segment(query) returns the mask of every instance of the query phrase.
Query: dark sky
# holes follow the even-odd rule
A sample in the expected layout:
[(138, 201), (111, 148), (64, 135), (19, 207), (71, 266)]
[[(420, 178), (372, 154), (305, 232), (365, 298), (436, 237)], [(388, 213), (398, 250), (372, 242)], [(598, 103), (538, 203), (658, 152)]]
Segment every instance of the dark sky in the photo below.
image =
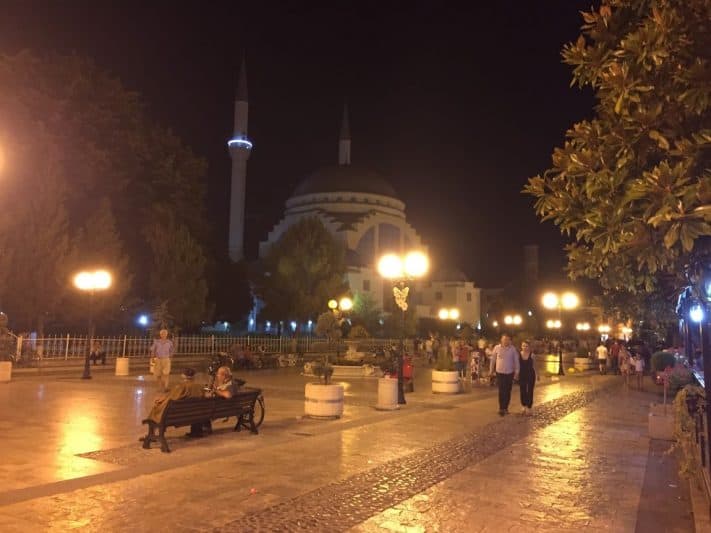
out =
[(243, 52), (247, 57), (250, 101), (250, 135), (255, 145), (248, 167), (247, 216), (247, 254), (256, 255), (256, 244), (279, 219), (284, 203), (298, 183), (318, 167), (336, 162), (338, 134), (344, 99), (350, 106), (353, 164), (373, 168), (389, 180), (407, 205), (408, 218), (430, 248), (435, 265), (458, 266), (481, 286), (497, 286), (519, 275), (523, 244), (540, 243), (543, 274), (558, 273), (563, 263), (559, 233), (551, 224), (540, 225), (533, 213), (531, 200), (519, 193), (527, 179), (548, 167), (553, 147), (562, 144), (564, 130), (592, 112), (591, 94), (570, 88), (571, 68), (561, 63), (560, 48), (579, 34), (580, 10), (589, 9), (590, 0), (498, 1), (462, 8), (446, 2), (278, 2), (117, 2), (115, 7), (101, 6), (102, 1), (4, 1), (0, 27), (0, 54), (27, 48), (86, 54), (144, 96), (149, 114), (168, 126), (209, 163), (209, 213), (220, 241), (226, 244), (227, 202), (231, 166), (225, 143), (231, 133), (236, 75)]

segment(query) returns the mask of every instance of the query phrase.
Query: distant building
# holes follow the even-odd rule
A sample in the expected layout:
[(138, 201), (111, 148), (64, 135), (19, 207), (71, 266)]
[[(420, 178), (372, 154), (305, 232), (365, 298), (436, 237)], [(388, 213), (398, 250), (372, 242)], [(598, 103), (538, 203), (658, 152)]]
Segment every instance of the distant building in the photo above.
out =
[[(377, 259), (386, 252), (402, 252), (413, 249), (428, 251), (419, 235), (406, 219), (405, 205), (388, 182), (372, 171), (351, 165), (351, 140), (347, 107), (344, 111), (338, 143), (338, 164), (319, 169), (300, 183), (287, 201), (283, 217), (274, 226), (264, 241), (259, 244), (259, 257), (263, 258), (269, 249), (293, 225), (304, 217), (317, 216), (346, 251), (347, 279), (353, 295), (368, 294), (377, 306), (385, 310), (391, 309), (393, 299), (391, 283), (383, 281), (377, 271)], [(440, 307), (459, 308), (462, 320), (476, 325), (479, 320), (479, 289), (460, 272), (450, 270), (434, 276), (413, 289), (413, 299), (410, 303), (417, 306), (418, 317), (437, 318)], [(243, 68), (235, 107), (235, 134), (229, 144), (233, 160), (229, 250), (231, 259), (237, 260), (243, 256), (242, 248), (244, 225), (244, 182), (246, 175), (246, 162), (252, 145), (246, 137), (247, 123), (246, 81)], [(256, 316), (256, 310), (250, 318), (250, 325)], [(453, 274), (450, 280), (447, 273)]]

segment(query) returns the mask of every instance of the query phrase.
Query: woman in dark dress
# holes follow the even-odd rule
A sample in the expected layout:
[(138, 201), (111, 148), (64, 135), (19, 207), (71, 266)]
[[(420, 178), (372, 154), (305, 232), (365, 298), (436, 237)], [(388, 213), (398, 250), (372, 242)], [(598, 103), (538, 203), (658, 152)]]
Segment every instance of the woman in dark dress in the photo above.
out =
[(534, 355), (531, 349), (529, 342), (525, 341), (521, 343), (521, 350), (519, 355), (520, 363), (519, 386), (520, 384), (520, 397), (522, 406), (522, 414), (526, 415), (531, 413), (534, 387), (536, 379), (536, 373), (534, 367)]

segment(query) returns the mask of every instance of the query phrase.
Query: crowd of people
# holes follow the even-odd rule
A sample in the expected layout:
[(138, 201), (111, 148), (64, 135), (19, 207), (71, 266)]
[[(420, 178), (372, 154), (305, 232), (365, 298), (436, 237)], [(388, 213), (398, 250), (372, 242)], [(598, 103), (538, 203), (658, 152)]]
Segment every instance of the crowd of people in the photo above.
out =
[(637, 388), (643, 390), (643, 379), (645, 372), (650, 366), (651, 353), (645, 344), (638, 344), (631, 346), (622, 341), (615, 339), (609, 339), (605, 342), (601, 341), (595, 350), (596, 357), (600, 374), (606, 374), (609, 372), (623, 377), (626, 386), (630, 386), (634, 376)]

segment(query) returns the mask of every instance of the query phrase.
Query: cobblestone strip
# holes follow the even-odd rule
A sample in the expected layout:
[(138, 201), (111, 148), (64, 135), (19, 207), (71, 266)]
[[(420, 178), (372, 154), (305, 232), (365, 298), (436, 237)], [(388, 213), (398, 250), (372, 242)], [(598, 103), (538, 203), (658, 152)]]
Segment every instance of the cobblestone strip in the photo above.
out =
[(578, 391), (539, 406), (533, 417), (508, 416), (473, 432), (467, 433), (325, 486), (254, 513), (248, 514), (218, 530), (226, 532), (287, 531), (343, 531), (394, 505), (419, 493), (473, 464), (477, 463), (511, 445), (528, 434), (543, 428), (594, 401), (605, 388), (587, 391)]

